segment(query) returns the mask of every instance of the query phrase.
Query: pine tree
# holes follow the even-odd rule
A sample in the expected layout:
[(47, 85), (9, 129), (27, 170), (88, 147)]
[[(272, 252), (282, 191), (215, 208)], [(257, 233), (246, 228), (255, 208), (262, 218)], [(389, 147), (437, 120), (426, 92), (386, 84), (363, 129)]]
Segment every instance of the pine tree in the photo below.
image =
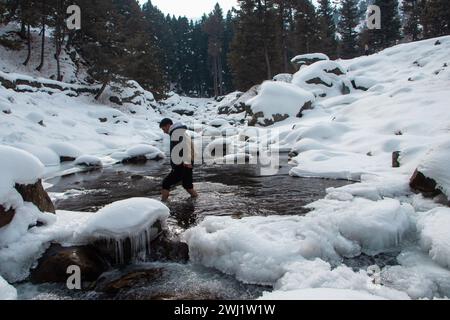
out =
[(381, 30), (374, 29), (369, 31), (371, 46), (377, 50), (381, 50), (391, 46), (395, 45), (398, 40), (400, 40), (401, 36), (400, 32), (401, 24), (398, 12), (399, 5), (397, 0), (375, 0), (374, 4), (380, 7), (381, 11)]
[(294, 15), (295, 23), (295, 39), (294, 48), (297, 54), (311, 53), (315, 51), (320, 47), (322, 47), (322, 44), (319, 45), (322, 39), (319, 38), (319, 25), (314, 6), (310, 0), (298, 0), (295, 6), (295, 17)]
[[(40, 58), (41, 56), (40, 63), (35, 70), (40, 71), (41, 71), (44, 65), (45, 44), (46, 34), (46, 29), (48, 13), (48, 8), (47, 1), (49, 0), (42, 0), (41, 5), (41, 9), (40, 13), (41, 17), (41, 49)], [(23, 22), (22, 25), (23, 27)]]
[(231, 43), (233, 39), (234, 35), (234, 18), (230, 9), (226, 16), (224, 28), (223, 45), (222, 59), (223, 63), (223, 77), (224, 89), (226, 93), (234, 91), (234, 87), (232, 81), (231, 71), (228, 62), (228, 57), (230, 50)]
[(436, 37), (450, 34), (450, 6), (447, 0), (426, 0), (423, 6), (424, 8), (422, 18), (422, 23), (424, 27), (424, 34), (426, 38)]
[(217, 97), (220, 95), (223, 95), (223, 70), (222, 63), (223, 41), (224, 31), (223, 12), (219, 4), (216, 4), (213, 12), (209, 16), (204, 25), (204, 31), (208, 36), (208, 53), (211, 59), (212, 72), (213, 76), (214, 90), (214, 96)]
[(359, 53), (358, 46), (358, 35), (356, 29), (359, 23), (359, 17), (357, 4), (357, 0), (343, 0), (341, 3), (341, 7), (339, 11), (340, 16), (338, 26), (338, 32), (341, 34), (340, 55), (343, 58), (354, 58)]
[(410, 40), (415, 41), (419, 40), (420, 32), (421, 34), (420, 25), (420, 13), (421, 15), (420, 0), (403, 0), (402, 7), (402, 11), (404, 15), (404, 20), (403, 31), (404, 35), (410, 39)]
[(281, 48), (276, 44), (277, 35), (272, 31), (276, 29), (277, 21), (276, 12), (273, 1), (255, 0), (240, 0), (239, 5), (240, 9), (237, 13), (235, 27), (235, 35), (232, 44), (229, 59), (234, 81), (236, 88), (243, 91), (247, 90), (254, 85), (266, 80), (272, 79), (273, 75), (282, 70), (281, 63)]
[(318, 16), (319, 20), (319, 26), (321, 41), (321, 45), (322, 51), (328, 55), (332, 58), (337, 58), (337, 47), (336, 30), (336, 26), (334, 18), (335, 10), (331, 5), (330, 0), (319, 0)]

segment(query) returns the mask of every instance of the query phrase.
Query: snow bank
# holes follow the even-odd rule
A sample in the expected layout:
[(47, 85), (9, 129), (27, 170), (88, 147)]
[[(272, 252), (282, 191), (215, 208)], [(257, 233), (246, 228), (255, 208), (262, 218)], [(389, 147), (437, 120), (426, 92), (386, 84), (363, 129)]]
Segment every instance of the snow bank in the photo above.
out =
[(344, 257), (355, 257), (362, 253), (375, 254), (397, 247), (411, 228), (410, 218), (413, 208), (392, 199), (377, 201), (356, 198), (350, 201), (322, 200), (308, 207), (316, 209), (306, 216), (284, 217), (253, 217), (236, 220), (225, 217), (209, 217), (198, 226), (185, 232), (185, 240), (189, 244), (191, 259), (206, 266), (216, 268), (228, 274), (232, 274), (244, 282), (264, 284), (272, 284), (284, 275), (288, 264), (306, 259), (319, 258), (336, 264)]
[(405, 248), (397, 258), (399, 265), (393, 266), (389, 266), (383, 269), (381, 275), (381, 280), (385, 285), (397, 290), (405, 292), (413, 299), (419, 299), (450, 298), (450, 270), (446, 269), (439, 265), (427, 254), (423, 253), (420, 248), (413, 247)]
[(421, 162), (421, 163), (417, 169), (427, 177), (431, 178), (436, 181), (438, 187), (450, 200), (450, 141), (446, 141), (445, 143), (437, 145), (431, 149)]
[(0, 276), (0, 300), (16, 300), (17, 298), (17, 291), (14, 287), (10, 285)]
[(123, 239), (140, 233), (146, 230), (158, 221), (164, 222), (169, 216), (169, 209), (163, 204), (156, 200), (144, 198), (133, 198), (116, 202), (105, 207), (89, 218), (81, 229), (77, 232), (81, 238), (94, 239), (100, 238), (103, 239)]
[(420, 232), (420, 240), (423, 250), (429, 253), (431, 258), (442, 266), (446, 268), (450, 269), (450, 208), (436, 208), (424, 214), (419, 219), (418, 225)]
[[(75, 242), (74, 234), (91, 214), (87, 213), (82, 213), (61, 211), (57, 211), (56, 215), (42, 213), (34, 206), (30, 204), (26, 204), (19, 209), (11, 224), (0, 230), (0, 274), (11, 283), (24, 280), (29, 276), (31, 268), (52, 242), (71, 245)], [(41, 222), (45, 225), (38, 227), (29, 227), (35, 226), (37, 221)]]
[(254, 114), (262, 113), (264, 119), (275, 122), (275, 115), (294, 117), (299, 116), (302, 109), (307, 104), (311, 105), (315, 100), (312, 94), (293, 85), (288, 83), (265, 81), (262, 85), (258, 95), (247, 102)]

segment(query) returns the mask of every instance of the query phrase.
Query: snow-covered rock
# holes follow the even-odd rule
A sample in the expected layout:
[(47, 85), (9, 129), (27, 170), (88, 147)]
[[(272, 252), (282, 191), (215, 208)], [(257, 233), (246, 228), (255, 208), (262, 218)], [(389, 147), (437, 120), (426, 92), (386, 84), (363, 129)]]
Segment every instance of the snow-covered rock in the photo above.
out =
[(288, 73), (282, 73), (284, 74), (279, 74), (274, 77), (273, 80), (273, 81), (280, 82), (291, 83), (293, 78), (293, 75)]
[(44, 166), (36, 157), (25, 151), (12, 147), (0, 145), (0, 204), (7, 208), (11, 207), (17, 207), (20, 203), (20, 196), (18, 196), (17, 192), (14, 188), (16, 184), (25, 185), (35, 184), (42, 176), (44, 172)]
[(219, 114), (239, 114), (247, 111), (247, 102), (258, 94), (260, 90), (261, 85), (255, 85), (246, 92), (245, 93), (239, 92), (232, 93), (230, 97), (228, 97), (221, 102), (218, 107), (219, 109)]
[(48, 147), (52, 150), (60, 157), (61, 161), (68, 161), (66, 160), (72, 161), (82, 155), (82, 151), (73, 145), (69, 143), (65, 142), (54, 142), (56, 143), (51, 143)]
[(320, 98), (331, 97), (350, 93), (353, 87), (351, 81), (345, 76), (346, 72), (344, 68), (336, 62), (332, 61), (320, 61), (299, 70), (293, 77), (292, 83), (303, 89), (314, 93), (315, 96)]
[(156, 147), (151, 145), (144, 144), (140, 144), (135, 146), (131, 147), (124, 152), (118, 152), (113, 154), (112, 157), (117, 160), (119, 160), (125, 163), (135, 163), (144, 162), (148, 160), (156, 160), (163, 159), (165, 156), (163, 152)]
[(329, 60), (328, 56), (322, 53), (310, 53), (312, 54), (307, 54), (299, 55), (291, 59), (291, 63), (295, 64), (298, 68), (302, 68), (301, 67), (306, 65), (307, 66), (316, 63), (316, 62)]
[(95, 156), (91, 155), (83, 155), (79, 157), (74, 161), (75, 166), (76, 165), (86, 167), (102, 167), (103, 165), (101, 159)]
[(163, 224), (169, 216), (169, 209), (163, 204), (156, 200), (144, 198), (132, 198), (125, 200), (116, 202), (107, 206), (89, 218), (78, 232), (79, 236), (86, 239), (122, 239), (133, 236), (145, 231), (159, 221)]
[(267, 81), (262, 84), (261, 89), (258, 95), (247, 102), (253, 114), (251, 125), (259, 124), (260, 125), (267, 126), (284, 120), (290, 117), (301, 117), (304, 110), (311, 108), (315, 99), (312, 94), (293, 85), (288, 83)]
[(189, 230), (183, 235), (189, 245), (191, 259), (208, 267), (213, 267), (226, 273), (235, 275), (240, 281), (262, 284), (272, 284), (283, 277), (291, 263), (319, 258), (332, 263), (338, 262), (344, 257), (355, 257), (364, 252), (368, 254), (376, 254), (398, 246), (411, 229), (410, 215), (413, 211), (412, 207), (391, 199), (375, 201), (356, 198), (350, 201), (323, 200), (311, 205), (315, 210), (306, 216), (284, 217), (273, 216), (269, 217), (252, 217), (236, 220), (226, 217), (208, 217), (200, 225)]
[(418, 225), (420, 234), (420, 241), (423, 249), (429, 254), (431, 258), (443, 267), (450, 269), (450, 208), (437, 208), (423, 214), (419, 219)]
[(421, 162), (418, 168), (418, 171), (428, 178), (433, 179), (436, 183), (436, 188), (442, 191), (447, 197), (450, 201), (450, 141), (446, 141), (445, 143), (434, 146), (427, 154)]

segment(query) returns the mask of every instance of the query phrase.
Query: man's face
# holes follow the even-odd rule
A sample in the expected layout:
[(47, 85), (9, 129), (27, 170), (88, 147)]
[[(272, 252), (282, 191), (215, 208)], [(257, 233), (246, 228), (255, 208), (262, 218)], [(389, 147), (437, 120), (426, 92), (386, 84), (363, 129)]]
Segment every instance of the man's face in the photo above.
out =
[(171, 125), (169, 124), (167, 125), (166, 125), (162, 127), (161, 128), (165, 134), (169, 134), (170, 129)]

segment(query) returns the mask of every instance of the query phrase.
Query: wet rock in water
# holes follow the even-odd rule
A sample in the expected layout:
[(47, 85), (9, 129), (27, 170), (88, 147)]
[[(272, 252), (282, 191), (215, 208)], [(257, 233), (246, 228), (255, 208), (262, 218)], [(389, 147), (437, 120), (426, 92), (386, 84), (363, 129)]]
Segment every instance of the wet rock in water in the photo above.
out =
[(144, 155), (139, 155), (141, 156), (137, 156), (124, 159), (122, 161), (123, 164), (145, 164), (148, 160), (146, 156)]
[(45, 190), (42, 185), (42, 181), (40, 180), (34, 184), (30, 185), (26, 185), (16, 184), (15, 188), (19, 193), (22, 197), (25, 202), (30, 202), (34, 204), (40, 211), (45, 212), (55, 213), (55, 208), (48, 194)]
[(160, 155), (157, 155), (154, 157), (150, 159), (147, 156), (143, 155), (139, 155), (141, 156), (130, 157), (122, 160), (121, 162), (124, 164), (132, 164), (139, 165), (147, 163), (149, 161), (159, 161), (164, 159), (165, 158)]
[(136, 181), (141, 180), (145, 177), (144, 176), (137, 174), (135, 174), (131, 176), (131, 180)]
[(0, 206), (0, 228), (1, 228), (9, 224), (13, 219), (15, 214), (15, 210), (11, 208), (7, 210), (1, 205)]
[(163, 268), (154, 268), (150, 269), (132, 270), (126, 273), (126, 270), (116, 270), (109, 272), (105, 273), (98, 278), (95, 290), (98, 292), (103, 292), (109, 294), (116, 294), (123, 290), (127, 290), (132, 288), (141, 287), (145, 286), (160, 278), (163, 274)]
[(401, 165), (399, 159), (400, 161), (401, 152), (399, 151), (395, 151), (394, 153), (393, 151), (392, 158), (392, 167), (395, 168), (399, 168)]
[(426, 197), (433, 197), (437, 196), (442, 193), (441, 192), (438, 188), (437, 190), (437, 184), (435, 180), (427, 177), (422, 173), (418, 170), (416, 170), (410, 180), (410, 187), (414, 190), (421, 193)]
[(98, 252), (93, 246), (86, 246), (64, 247), (58, 244), (52, 244), (50, 247), (38, 261), (37, 267), (31, 271), (31, 279), (32, 283), (65, 283), (68, 278), (67, 270), (69, 266), (79, 266), (81, 273), (81, 277), (82, 283), (86, 281), (91, 282), (97, 280), (97, 278), (109, 268), (109, 264)]

